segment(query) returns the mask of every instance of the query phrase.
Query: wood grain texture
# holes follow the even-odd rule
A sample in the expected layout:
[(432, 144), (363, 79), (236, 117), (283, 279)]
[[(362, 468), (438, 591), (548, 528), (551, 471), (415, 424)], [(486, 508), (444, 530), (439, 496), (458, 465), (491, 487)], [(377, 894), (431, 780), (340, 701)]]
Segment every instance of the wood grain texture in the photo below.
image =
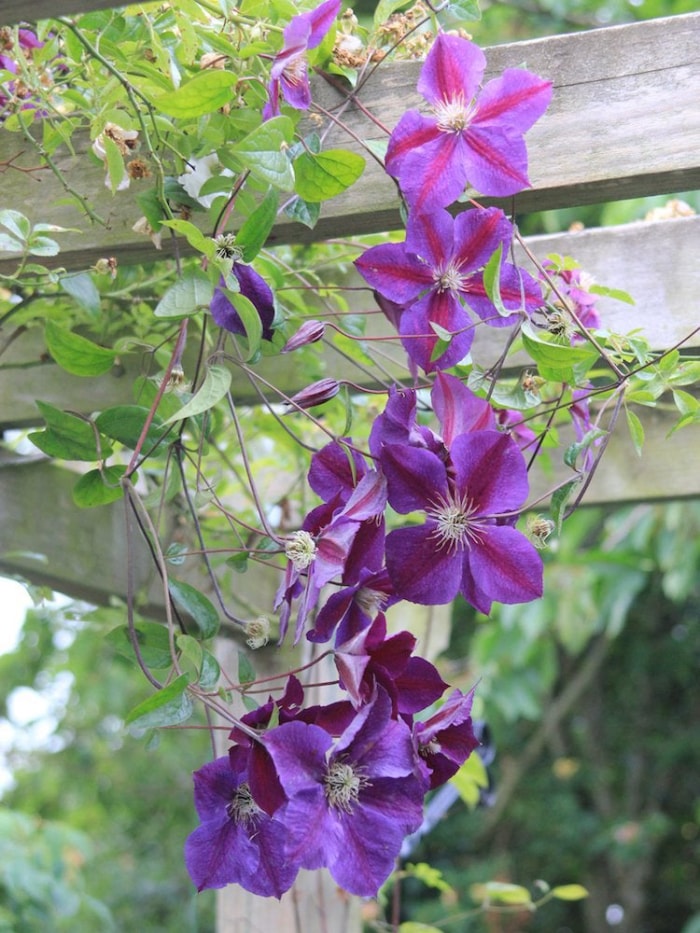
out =
[(116, 3), (112, 0), (30, 0), (0, 0), (0, 23), (8, 25), (24, 22), (35, 23), (40, 20), (75, 14), (126, 6), (126, 3)]
[[(547, 113), (528, 135), (532, 187), (502, 205), (521, 213), (655, 194), (679, 192), (700, 186), (700, 13), (494, 47), (487, 50), (488, 76), (521, 64), (554, 82), (554, 99)], [(62, 251), (53, 264), (83, 269), (102, 256), (113, 255), (123, 263), (146, 263), (172, 254), (172, 244), (166, 241), (162, 252), (156, 251), (148, 238), (131, 231), (141, 213), (134, 199), (147, 182), (134, 182), (128, 190), (113, 197), (104, 186), (104, 170), (87, 155), (88, 139), (76, 139), (76, 152), (57, 155), (57, 165), (109, 223), (108, 230), (90, 223), (75, 205), (65, 204), (65, 193), (50, 172), (26, 174), (11, 171), (12, 204), (35, 220), (80, 228), (82, 233), (60, 235)], [(314, 230), (282, 219), (275, 227), (269, 243), (314, 241), (331, 237), (387, 230), (401, 226), (395, 184), (371, 158), (363, 177), (348, 191), (323, 205), (321, 219)], [(376, 69), (361, 90), (360, 100), (390, 129), (408, 107), (424, 106), (415, 89), (420, 63), (398, 61)], [(387, 137), (355, 106), (317, 76), (314, 86), (315, 98), (324, 109), (339, 114), (358, 138), (377, 141)], [(29, 147), (19, 136), (0, 130), (0, 162)], [(325, 145), (360, 149), (340, 128), (333, 128)], [(17, 160), (17, 165), (36, 165), (37, 155), (27, 151)], [(0, 272), (13, 267), (11, 258), (0, 262)]]
[[(697, 261), (697, 245), (700, 241), (700, 217), (686, 218), (587, 230), (577, 233), (527, 238), (527, 245), (541, 261), (549, 254), (573, 255), (599, 284), (627, 290), (635, 300), (635, 306), (607, 298), (598, 300), (603, 323), (609, 330), (623, 334), (639, 328), (656, 349), (668, 348), (687, 337), (700, 323), (696, 302), (700, 291), (700, 265)], [(67, 374), (48, 358), (41, 328), (35, 328), (20, 334), (0, 358), (0, 428), (22, 427), (40, 422), (35, 400), (86, 413), (114, 405), (133, 403), (132, 384), (137, 375), (150, 372), (150, 361), (147, 355), (126, 354), (108, 375), (98, 378), (81, 378)], [(367, 360), (363, 370), (326, 347), (326, 373), (366, 387), (376, 387), (406, 376), (405, 353), (397, 340), (381, 345), (383, 371)], [(254, 369), (289, 395), (303, 387), (294, 354), (263, 359)], [(502, 332), (481, 325), (478, 329), (472, 356), (484, 368), (493, 365), (502, 350)], [(233, 369), (233, 393), (240, 403), (256, 404), (260, 401), (243, 372)], [(347, 295), (351, 312), (365, 312), (376, 308), (369, 291), (349, 291)], [(368, 315), (368, 336), (386, 337), (394, 332), (380, 314)], [(11, 318), (0, 330), (0, 346), (12, 335)], [(359, 275), (352, 273), (338, 284), (353, 286), (363, 285)], [(700, 347), (700, 334), (696, 333), (687, 344), (691, 347)], [(510, 366), (527, 365), (526, 357), (514, 358)], [(185, 359), (186, 374), (192, 373), (194, 363)]]

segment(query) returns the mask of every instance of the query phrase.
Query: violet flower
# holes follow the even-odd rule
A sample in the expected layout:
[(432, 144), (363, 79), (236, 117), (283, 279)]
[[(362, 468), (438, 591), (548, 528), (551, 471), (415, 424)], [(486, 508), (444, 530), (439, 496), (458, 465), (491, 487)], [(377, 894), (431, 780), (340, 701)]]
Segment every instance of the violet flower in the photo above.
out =
[[(501, 264), (499, 285), (503, 306), (513, 314), (502, 316), (488, 296), (483, 280), (483, 268), (499, 246), (507, 251), (513, 236), (512, 226), (500, 208), (468, 210), (453, 218), (447, 211), (437, 210), (429, 215), (409, 215), (405, 243), (380, 244), (365, 251), (354, 263), (366, 281), (392, 302), (406, 306), (400, 317), (399, 330), (404, 347), (412, 360), (427, 372), (448, 368), (463, 359), (469, 351), (473, 340), (474, 326), (464, 307), (464, 303), (490, 326), (509, 327), (518, 321), (521, 307), (529, 314), (543, 304), (540, 285), (526, 272), (507, 262)], [(439, 353), (438, 335), (433, 328), (433, 323), (453, 336), (443, 353)]]
[(459, 690), (454, 690), (442, 706), (428, 719), (414, 724), (413, 730), (418, 749), (418, 754), (429, 777), (431, 790), (443, 784), (458, 771), (479, 743), (474, 733), (471, 712), (474, 690), (463, 696)]
[[(273, 292), (263, 278), (249, 265), (235, 261), (232, 266), (232, 273), (238, 282), (241, 294), (253, 304), (259, 315), (262, 326), (262, 338), (271, 341), (273, 334), (273, 324), (275, 313)], [(245, 336), (246, 332), (239, 314), (222, 289), (225, 285), (225, 279), (221, 278), (219, 286), (214, 292), (210, 307), (211, 314), (217, 325), (232, 333)]]
[(283, 33), (284, 42), (282, 50), (276, 55), (271, 70), (271, 79), (268, 86), (268, 100), (263, 110), (263, 119), (267, 120), (280, 114), (280, 91), (286, 102), (292, 107), (299, 110), (308, 109), (311, 99), (306, 52), (317, 47), (331, 28), (341, 6), (342, 0), (326, 0), (313, 10), (302, 13), (292, 18)]
[(337, 884), (353, 895), (373, 897), (393, 869), (404, 837), (421, 825), (425, 785), (416, 775), (417, 761), (410, 730), (404, 722), (391, 718), (392, 703), (381, 688), (370, 703), (359, 710), (353, 721), (334, 743), (332, 737), (320, 727), (299, 722), (288, 723), (270, 731), (264, 740), (289, 801), (277, 814), (288, 830), (284, 853), (291, 863), (309, 869), (327, 867)]
[(287, 828), (275, 818), (268, 815), (253, 800), (248, 781), (247, 767), (248, 749), (236, 747), (227, 755), (206, 764), (194, 773), (195, 805), (202, 824), (186, 839), (184, 852), (187, 869), (197, 889), (218, 888), (236, 882), (255, 895), (279, 897), (292, 886), (300, 864), (282, 851)]
[(527, 471), (522, 453), (508, 435), (489, 430), (459, 435), (453, 440), (448, 464), (431, 451), (400, 445), (384, 445), (380, 462), (387, 478), (389, 504), (402, 515), (421, 509), (426, 513), (426, 523), (395, 529), (386, 538), (386, 565), (398, 596), (416, 603), (431, 605), (451, 602), (459, 592), (481, 612), (488, 614), (493, 600), (511, 604), (530, 601), (542, 595), (542, 561), (536, 550), (526, 537), (512, 526), (528, 495)]
[(426, 211), (448, 206), (462, 194), (468, 184), (484, 195), (505, 196), (513, 194), (528, 186), (527, 153), (523, 135), (544, 112), (551, 98), (552, 84), (523, 69), (507, 69), (502, 76), (489, 82), (479, 93), (478, 89), (485, 67), (485, 56), (477, 46), (461, 37), (439, 34), (423, 65), (418, 83), (418, 90), (431, 106), (432, 114), (426, 117), (414, 109), (405, 113), (392, 133), (386, 157), (386, 171), (397, 179), (412, 209)]

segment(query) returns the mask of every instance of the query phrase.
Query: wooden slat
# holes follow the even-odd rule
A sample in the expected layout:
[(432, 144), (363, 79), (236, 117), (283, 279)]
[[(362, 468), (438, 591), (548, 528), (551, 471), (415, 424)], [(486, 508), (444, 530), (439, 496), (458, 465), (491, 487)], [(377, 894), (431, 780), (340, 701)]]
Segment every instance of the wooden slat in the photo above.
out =
[[(699, 13), (495, 47), (487, 51), (490, 75), (521, 64), (554, 81), (554, 100), (547, 114), (528, 134), (532, 187), (503, 206), (527, 212), (700, 188), (700, 17)], [(130, 230), (140, 213), (134, 198), (145, 183), (133, 183), (128, 191), (112, 196), (104, 186), (104, 171), (87, 156), (88, 140), (76, 141), (76, 156), (60, 155), (56, 162), (111, 225), (108, 230), (91, 224), (75, 209), (58, 202), (65, 194), (50, 173), (12, 174), (12, 204), (34, 219), (81, 228), (85, 233), (61, 235), (62, 251), (54, 262), (69, 268), (83, 268), (101, 256), (114, 255), (122, 262), (148, 262), (171, 253), (170, 244), (159, 254), (147, 239)], [(270, 242), (303, 242), (399, 227), (400, 221), (395, 186), (371, 159), (363, 177), (353, 188), (324, 205), (321, 219), (314, 230), (281, 219)], [(399, 62), (380, 67), (362, 90), (361, 99), (389, 128), (394, 126), (405, 109), (422, 103), (415, 90), (419, 63)], [(382, 139), (382, 133), (357, 109), (351, 108), (342, 115), (354, 133), (371, 140)], [(7, 160), (28, 147), (21, 137), (0, 131), (0, 160)], [(318, 77), (315, 86), (316, 99), (327, 109), (338, 108), (342, 97)], [(327, 146), (358, 147), (342, 132), (334, 128), (327, 139)], [(27, 151), (16, 164), (35, 165), (38, 157)], [(13, 263), (0, 261), (0, 271), (7, 271)]]
[[(126, 540), (123, 505), (119, 503), (94, 510), (77, 508), (70, 497), (76, 474), (54, 463), (40, 461), (20, 463), (0, 461), (0, 524), (3, 544), (0, 553), (0, 574), (24, 576), (36, 583), (48, 585), (69, 595), (103, 605), (113, 596), (126, 597)], [(681, 429), (670, 442), (666, 437), (674, 419), (663, 411), (648, 409), (640, 412), (647, 436), (642, 459), (638, 459), (622, 419), (614, 435), (585, 498), (585, 504), (618, 504), (700, 496), (700, 472), (693, 467), (700, 459), (700, 435), (697, 428)], [(162, 589), (145, 545), (136, 540), (134, 565), (135, 585), (143, 614), (159, 619), (164, 617)], [(532, 474), (530, 502), (550, 491), (556, 483), (574, 475), (562, 465), (547, 480), (538, 472)], [(194, 561), (173, 569), (176, 576), (212, 593), (200, 565)], [(271, 572), (268, 579), (250, 584), (250, 574), (244, 579), (244, 597), (254, 603), (275, 584)], [(540, 505), (536, 509), (544, 513), (547, 507)]]
[(0, 23), (7, 25), (23, 22), (35, 23), (40, 20), (75, 14), (126, 6), (126, 3), (116, 3), (112, 0), (34, 0), (30, 4), (24, 0), (1, 0), (0, 5)]
[[(634, 306), (602, 297), (599, 302), (604, 327), (622, 334), (639, 328), (655, 349), (664, 349), (682, 340), (698, 326), (697, 297), (700, 293), (700, 265), (697, 261), (697, 245), (700, 241), (700, 216), (680, 219), (587, 230), (579, 233), (528, 238), (527, 243), (540, 260), (553, 253), (574, 256), (599, 284), (627, 290), (637, 302)], [(60, 407), (87, 413), (113, 405), (133, 403), (132, 388), (134, 377), (148, 370), (148, 359), (126, 354), (108, 375), (98, 378), (79, 378), (66, 373), (48, 360), (41, 330), (35, 329), (23, 333), (0, 358), (0, 428), (21, 427), (39, 422), (36, 398)], [(255, 369), (289, 395), (301, 388), (301, 373), (293, 354), (264, 360)], [(489, 367), (502, 351), (502, 332), (486, 327), (479, 327), (473, 353), (476, 362)], [(331, 351), (327, 355), (328, 371), (337, 377), (367, 386), (380, 384), (378, 370), (375, 380)], [(398, 379), (406, 378), (405, 355), (398, 342), (381, 346), (393, 362), (387, 364), (389, 376)], [(234, 369), (233, 391), (238, 400), (255, 404), (258, 400), (245, 376)], [(368, 291), (347, 293), (351, 311), (362, 312), (375, 307)], [(368, 333), (377, 336), (393, 333), (380, 314), (368, 317)], [(0, 345), (11, 334), (11, 319), (0, 332)], [(355, 274), (341, 284), (360, 285), (364, 283)], [(700, 335), (695, 334), (688, 346), (700, 346)], [(526, 362), (515, 359), (513, 365)]]

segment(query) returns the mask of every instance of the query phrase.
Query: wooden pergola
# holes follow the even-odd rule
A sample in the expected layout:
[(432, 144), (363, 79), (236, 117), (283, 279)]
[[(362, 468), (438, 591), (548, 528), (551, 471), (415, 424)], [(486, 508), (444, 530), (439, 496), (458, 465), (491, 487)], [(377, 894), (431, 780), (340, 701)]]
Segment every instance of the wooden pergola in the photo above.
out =
[[(653, 195), (671, 195), (700, 187), (700, 13), (495, 47), (486, 50), (489, 73), (522, 64), (555, 84), (552, 106), (528, 136), (532, 188), (499, 206), (519, 214)], [(46, 459), (0, 456), (1, 573), (16, 574), (99, 604), (126, 592), (126, 547), (122, 506), (103, 507), (98, 529), (90, 512), (77, 510), (70, 499), (74, 475)], [(606, 327), (623, 334), (639, 327), (659, 351), (684, 341), (683, 349), (697, 353), (700, 342), (700, 215), (531, 238), (528, 244), (540, 258), (552, 253), (572, 256), (601, 283), (629, 291), (635, 306), (604, 299), (599, 303)], [(5, 168), (5, 202), (30, 218), (82, 230), (61, 237), (60, 264), (70, 270), (86, 269), (100, 257), (115, 256), (120, 264), (149, 263), (173, 255), (167, 240), (161, 253), (130, 228), (140, 212), (135, 202), (136, 186), (114, 198), (105, 188), (103, 170), (83, 157), (90, 143), (86, 137), (76, 153), (60, 156), (60, 170), (109, 223), (107, 228), (91, 224), (77, 207), (66, 206), (64, 190), (52, 174), (13, 172), (10, 186)], [(666, 437), (678, 414), (661, 404), (640, 414), (647, 437), (641, 461), (623, 427), (616, 432), (586, 497), (587, 503), (610, 504), (700, 496), (700, 434), (693, 426)], [(35, 399), (84, 412), (131, 401), (129, 375), (138, 372), (138, 356), (122, 358), (121, 368), (100, 379), (70, 377), (47, 358), (41, 333), (32, 329), (13, 340), (0, 360), (0, 431), (41, 423)], [(371, 160), (362, 179), (347, 192), (324, 204), (321, 220), (313, 231), (284, 219), (275, 227), (269, 245), (392, 230), (401, 225), (395, 186)], [(362, 104), (393, 128), (403, 110), (420, 102), (415, 90), (419, 63), (403, 62), (383, 67), (363, 87)], [(26, 1), (6, 0), (0, 6), (0, 19), (12, 24), (29, 14), (33, 20), (112, 7), (115, 0), (35, 0), (28, 12)], [(243, 920), (255, 900), (256, 929), (293, 929), (284, 899), (282, 908), (245, 897), (221, 910), (221, 933), (252, 929)], [(134, 561), (144, 614), (163, 617), (163, 589), (148, 559)], [(306, 933), (341, 927), (328, 918), (346, 916), (347, 904), (326, 891), (327, 928), (305, 907)], [(0, 130), (0, 165), (30, 166), (36, 157), (29, 152), (18, 155), (18, 137)], [(379, 138), (379, 131), (357, 107), (344, 109), (343, 118), (359, 138)], [(285, 392), (299, 389), (293, 358), (274, 359), (275, 380)], [(313, 97), (328, 112), (343, 104), (341, 93), (317, 77)], [(355, 144), (335, 128), (326, 143), (352, 149)], [(232, 390), (244, 402), (249, 400), (249, 387), (235, 376)], [(0, 270), (14, 268), (13, 256), (0, 255)], [(474, 353), (489, 356), (488, 334)], [(302, 895), (315, 904), (315, 889)], [(0, 346), (9, 337), (0, 331)]]

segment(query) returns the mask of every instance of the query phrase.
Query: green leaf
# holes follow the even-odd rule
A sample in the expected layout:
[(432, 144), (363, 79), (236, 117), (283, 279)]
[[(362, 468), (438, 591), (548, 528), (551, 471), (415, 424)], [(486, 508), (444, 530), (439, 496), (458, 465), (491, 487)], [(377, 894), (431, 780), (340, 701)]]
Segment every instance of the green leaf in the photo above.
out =
[(592, 294), (610, 298), (616, 300), (632, 305), (636, 303), (630, 294), (624, 290), (593, 284), (587, 289)]
[(419, 863), (407, 863), (405, 867), (406, 873), (420, 881), (428, 887), (447, 893), (454, 890), (450, 884), (445, 880), (441, 871), (426, 863), (421, 862)]
[(204, 380), (199, 389), (189, 402), (184, 405), (179, 411), (162, 423), (166, 425), (198, 415), (214, 407), (229, 391), (232, 376), (230, 370), (223, 366), (217, 365), (211, 365), (208, 370)]
[(515, 905), (528, 905), (532, 903), (529, 891), (521, 886), (503, 882), (486, 882), (488, 883), (471, 885), (470, 894), (477, 902), (495, 903)]
[(19, 240), (24, 244), (29, 238), (31, 231), (31, 224), (27, 217), (17, 211), (9, 209), (2, 209), (0, 212), (0, 224), (8, 230)]
[(122, 465), (111, 465), (100, 470), (96, 469), (89, 471), (81, 476), (73, 488), (72, 493), (73, 500), (77, 506), (84, 508), (94, 507), (111, 503), (120, 499), (124, 493), (120, 484), (121, 479), (127, 468)]
[(456, 773), (450, 778), (450, 782), (458, 791), (461, 798), (470, 809), (474, 809), (479, 802), (481, 789), (488, 787), (489, 779), (484, 765), (479, 755), (472, 753)]
[(30, 238), (28, 244), (28, 250), (30, 254), (38, 256), (51, 257), (56, 255), (60, 252), (60, 248), (57, 242), (51, 238), (33, 233)]
[(289, 117), (275, 117), (261, 124), (231, 150), (252, 174), (279, 189), (289, 192), (294, 191), (294, 172), (285, 152), (291, 142), (294, 126)]
[(193, 711), (192, 700), (187, 692), (188, 678), (186, 674), (182, 674), (171, 683), (132, 709), (125, 719), (126, 725), (133, 725), (140, 729), (156, 728), (166, 726), (177, 725), (189, 719)]
[(23, 252), (25, 246), (25, 242), (17, 240), (4, 233), (0, 232), (0, 251), (13, 252)]
[(411, 0), (380, 0), (376, 7), (374, 14), (374, 23), (375, 27), (380, 25), (386, 22), (393, 12), (407, 5)]
[(97, 433), (89, 423), (79, 417), (61, 411), (48, 403), (37, 401), (37, 405), (46, 422), (46, 431), (29, 433), (29, 439), (41, 450), (49, 456), (69, 460), (92, 461), (107, 457), (112, 453), (112, 449), (106, 442), (102, 443), (99, 450), (96, 443)]
[(73, 375), (85, 377), (101, 375), (112, 369), (116, 355), (115, 351), (102, 347), (79, 335), (63, 328), (51, 321), (47, 321), (44, 328), (44, 334), (48, 350), (53, 358), (64, 370)]
[(361, 176), (365, 166), (365, 160), (357, 154), (344, 150), (328, 150), (318, 154), (302, 153), (293, 163), (296, 177), (295, 190), (300, 197), (310, 203), (325, 201), (341, 193), (351, 186)]
[(694, 396), (689, 393), (682, 390), (675, 389), (672, 393), (675, 404), (678, 410), (681, 415), (694, 414), (700, 407), (700, 401)]
[(474, 21), (478, 21), (481, 17), (478, 0), (454, 0), (438, 10), (437, 18), (442, 27), (446, 29), (453, 30), (466, 26)]
[(65, 275), (58, 280), (61, 288), (94, 317), (99, 315), (101, 304), (101, 297), (92, 277), (89, 273), (84, 272), (75, 274)]
[(187, 273), (165, 292), (155, 309), (154, 313), (156, 317), (181, 319), (190, 316), (203, 308), (208, 308), (212, 300), (214, 288), (205, 274), (197, 271)]
[(202, 647), (198, 641), (190, 635), (184, 634), (178, 634), (176, 637), (176, 643), (181, 655), (181, 667), (184, 668), (182, 661), (187, 661), (199, 680), (199, 673), (202, 665), (203, 651)]
[(205, 649), (202, 649), (202, 664), (200, 669), (199, 684), (204, 690), (211, 690), (215, 688), (221, 675), (221, 670), (217, 660), (213, 654)]
[(236, 245), (241, 251), (244, 263), (250, 263), (256, 256), (265, 243), (271, 230), (277, 215), (279, 197), (277, 192), (273, 189), (269, 189), (261, 203), (246, 220), (236, 235)]
[(443, 931), (434, 926), (415, 921), (407, 921), (401, 923), (398, 928), (398, 933), (443, 933)]
[[(168, 669), (172, 663), (169, 639), (167, 628), (161, 624), (138, 621), (134, 627), (134, 632), (142, 659), (149, 668), (159, 670)], [(105, 638), (119, 654), (137, 664), (127, 625), (120, 625), (109, 632)]]
[(554, 887), (550, 892), (552, 896), (558, 899), (570, 901), (583, 899), (589, 896), (589, 892), (584, 886), (577, 884), (571, 884)]
[(238, 651), (238, 680), (240, 684), (246, 684), (254, 682), (256, 678), (256, 673), (247, 655), (243, 651)]
[(174, 602), (179, 609), (189, 615), (196, 624), (198, 631), (198, 637), (204, 640), (214, 637), (217, 633), (219, 628), (219, 616), (217, 610), (208, 598), (193, 586), (182, 581), (170, 579), (168, 586), (169, 592)]
[(583, 437), (580, 442), (572, 443), (567, 449), (564, 454), (564, 460), (565, 464), (573, 469), (577, 469), (576, 462), (579, 456), (588, 450), (594, 442), (600, 438), (605, 436), (606, 432), (598, 428), (591, 428)]
[(119, 147), (114, 140), (103, 134), (102, 141), (105, 151), (105, 157), (110, 188), (113, 195), (116, 193), (125, 177), (126, 172), (123, 155)]
[(307, 202), (297, 196), (284, 208), (284, 213), (292, 219), (302, 223), (310, 229), (314, 229), (320, 216), (321, 204)]
[(556, 534), (560, 536), (566, 506), (576, 488), (580, 483), (580, 479), (576, 478), (567, 482), (553, 493), (550, 502), (550, 511), (556, 530)]
[(645, 434), (643, 426), (638, 416), (632, 411), (626, 407), (625, 410), (627, 422), (630, 433), (637, 455), (641, 457)]
[(598, 358), (598, 351), (589, 344), (573, 346), (556, 342), (556, 336), (543, 332), (536, 332), (528, 321), (522, 326), (521, 335), (525, 348), (537, 365), (540, 374), (543, 378), (557, 382), (565, 382), (574, 385), (583, 382), (590, 369), (594, 366)]
[[(137, 444), (150, 409), (142, 406), (132, 405), (124, 405), (105, 409), (96, 417), (95, 422), (100, 432), (110, 438), (118, 441), (130, 449), (134, 449)], [(156, 415), (153, 419), (145, 440), (145, 450), (149, 449), (156, 445), (163, 433), (162, 420)]]
[(156, 109), (172, 117), (186, 119), (198, 117), (215, 111), (230, 102), (232, 94), (231, 89), (238, 79), (235, 74), (219, 69), (208, 69), (200, 73), (176, 90), (154, 97), (152, 101)]
[(488, 297), (494, 305), (500, 316), (505, 317), (511, 316), (513, 312), (506, 309), (503, 303), (500, 291), (500, 280), (503, 245), (501, 243), (488, 261), (483, 272), (483, 280), (485, 289)]
[(162, 226), (167, 226), (186, 238), (187, 242), (196, 250), (211, 259), (216, 255), (216, 245), (213, 238), (207, 236), (198, 229), (195, 225), (188, 221), (180, 219), (161, 220)]

